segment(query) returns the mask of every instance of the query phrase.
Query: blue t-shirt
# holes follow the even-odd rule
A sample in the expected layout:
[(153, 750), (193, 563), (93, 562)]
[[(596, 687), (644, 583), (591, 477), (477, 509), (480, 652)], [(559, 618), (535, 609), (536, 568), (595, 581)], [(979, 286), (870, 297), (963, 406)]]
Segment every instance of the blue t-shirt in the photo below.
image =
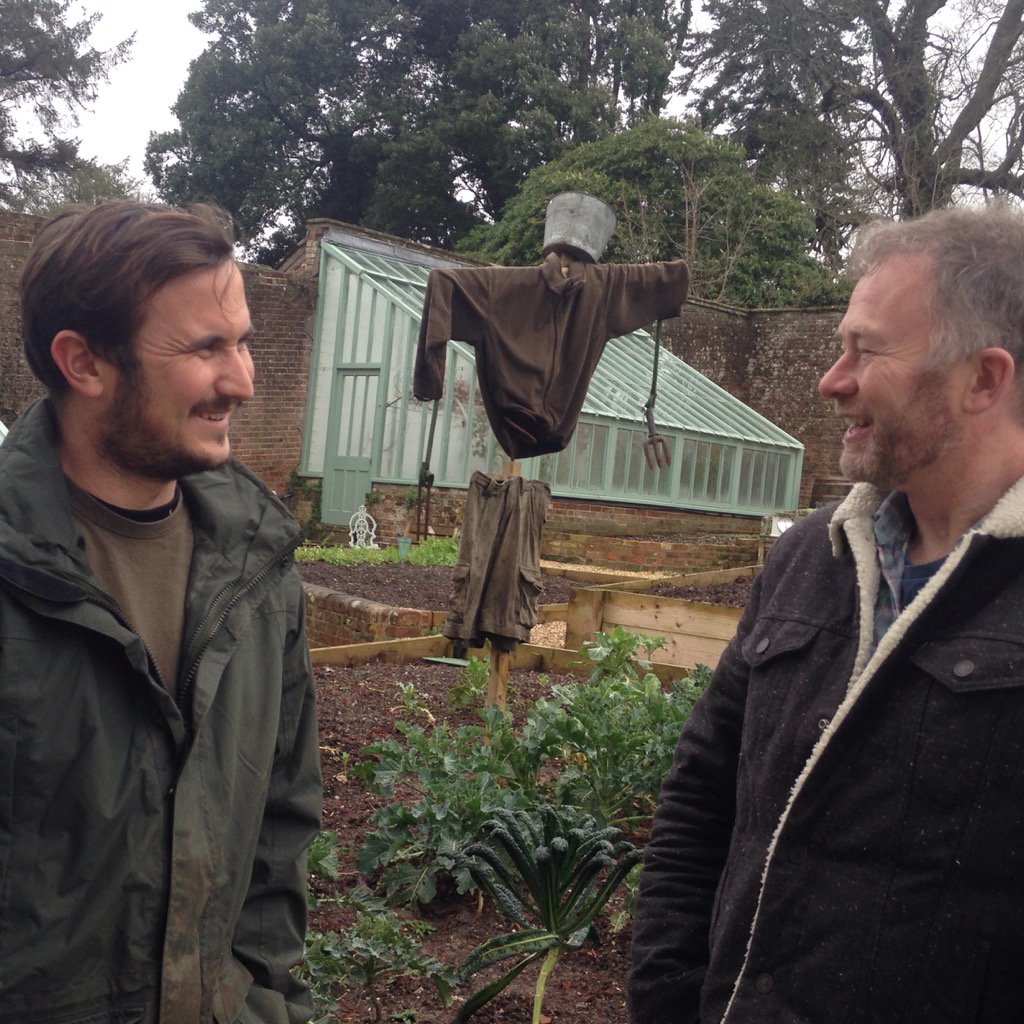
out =
[(904, 564), (900, 585), (900, 604), (901, 608), (907, 607), (917, 594), (945, 561), (945, 557), (915, 565), (908, 562)]

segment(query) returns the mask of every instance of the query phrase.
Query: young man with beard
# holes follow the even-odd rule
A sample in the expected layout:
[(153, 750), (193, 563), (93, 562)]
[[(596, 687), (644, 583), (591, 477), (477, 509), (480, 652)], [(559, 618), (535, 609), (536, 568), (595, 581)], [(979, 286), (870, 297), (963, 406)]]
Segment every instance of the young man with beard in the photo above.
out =
[(302, 954), (305, 925), (305, 849), (319, 826), (321, 794), (312, 674), (305, 640), (303, 595), (291, 557), (301, 533), (286, 509), (253, 474), (230, 458), (229, 420), (253, 392), (252, 325), (225, 218), (217, 212), (114, 202), (60, 214), (41, 229), (20, 278), (24, 345), (28, 364), (50, 393), (18, 418), (0, 449), (0, 1018), (8, 1024), (96, 1022), (183, 1024), (238, 1021), (280, 1024), (308, 1020), (312, 1009), (307, 990), (290, 972)]
[(856, 285), (839, 330), (841, 353), (819, 385), (846, 425), (841, 467), (856, 486), (840, 506), (817, 511), (783, 534), (767, 560), (735, 636), (684, 730), (657, 809), (640, 885), (629, 988), (630, 1015), (634, 1024), (872, 1022), (1008, 1024), (1021, 1020), (1024, 998), (1024, 517), (1024, 217), (1006, 207), (937, 211), (917, 220), (865, 229), (853, 257)]

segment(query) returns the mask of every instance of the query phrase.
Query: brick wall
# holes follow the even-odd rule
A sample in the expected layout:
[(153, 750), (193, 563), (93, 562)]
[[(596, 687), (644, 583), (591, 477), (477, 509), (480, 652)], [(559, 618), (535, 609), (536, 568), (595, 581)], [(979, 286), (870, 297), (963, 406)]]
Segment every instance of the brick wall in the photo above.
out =
[(307, 636), (311, 647), (327, 646), (422, 636), (428, 635), (433, 624), (433, 614), (428, 610), (386, 606), (372, 601), (339, 593), (320, 586), (306, 583), (304, 587), (307, 616)]
[[(255, 332), (253, 355), (256, 371), (256, 397), (235, 420), (231, 436), (235, 453), (277, 491), (284, 491), (300, 459), (311, 346), (310, 327), (316, 304), (315, 282), (291, 278), (284, 273), (259, 266), (242, 266)], [(7, 425), (43, 391), (27, 367), (21, 348), (17, 279), (28, 248), (43, 219), (0, 210), (0, 417)]]
[(836, 356), (836, 330), (842, 315), (842, 309), (790, 310), (743, 310), (699, 300), (688, 302), (681, 318), (664, 322), (661, 337), (674, 353), (700, 372), (782, 428), (805, 445), (800, 504), (806, 506), (816, 477), (836, 477), (841, 446), (841, 426), (832, 414), (830, 403), (818, 396), (817, 382)]
[(9, 428), (15, 416), (44, 392), (29, 370), (22, 353), (19, 304), (17, 282), (28, 247), (44, 218), (0, 211), (0, 418)]
[(279, 493), (287, 490), (290, 478), (300, 462), (305, 422), (312, 326), (316, 305), (315, 282), (292, 279), (280, 272), (261, 266), (243, 266), (243, 272), (254, 329), (255, 398), (243, 408), (232, 427), (233, 452)]

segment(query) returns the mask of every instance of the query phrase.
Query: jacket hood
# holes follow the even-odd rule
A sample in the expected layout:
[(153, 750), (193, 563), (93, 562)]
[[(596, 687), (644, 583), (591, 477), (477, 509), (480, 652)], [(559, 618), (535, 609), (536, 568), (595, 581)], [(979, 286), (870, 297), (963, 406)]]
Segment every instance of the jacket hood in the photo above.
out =
[[(44, 397), (19, 416), (0, 448), (0, 559), (68, 579), (91, 580), (83, 541), (72, 519), (68, 490), (56, 451), (57, 425), (52, 403)], [(275, 553), (301, 540), (300, 528), (284, 505), (252, 472), (233, 459), (220, 468), (184, 477), (179, 482), (194, 525), (243, 575), (249, 566), (238, 562), (263, 563)]]

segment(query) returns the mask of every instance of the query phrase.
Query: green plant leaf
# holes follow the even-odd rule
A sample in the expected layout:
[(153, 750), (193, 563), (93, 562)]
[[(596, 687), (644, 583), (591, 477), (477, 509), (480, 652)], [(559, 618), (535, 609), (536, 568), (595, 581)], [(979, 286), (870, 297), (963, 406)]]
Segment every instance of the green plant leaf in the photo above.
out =
[(526, 957), (507, 973), (474, 994), (466, 1003), (461, 1006), (454, 1019), (454, 1024), (465, 1024), (473, 1014), (502, 991), (530, 964), (540, 957), (542, 953), (535, 953)]
[(461, 983), (480, 971), (511, 957), (527, 955), (537, 956), (562, 943), (557, 933), (534, 928), (521, 931), (511, 932), (492, 937), (472, 950), (460, 966), (455, 970), (454, 975)]

